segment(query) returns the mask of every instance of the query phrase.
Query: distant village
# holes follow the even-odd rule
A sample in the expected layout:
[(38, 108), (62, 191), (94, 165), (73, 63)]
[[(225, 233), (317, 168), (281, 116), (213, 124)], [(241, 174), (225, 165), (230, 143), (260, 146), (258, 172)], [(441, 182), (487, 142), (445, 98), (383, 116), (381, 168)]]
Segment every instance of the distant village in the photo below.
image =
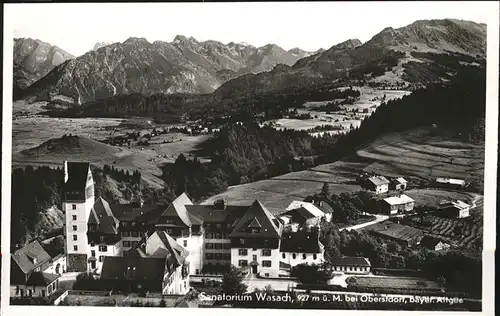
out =
[[(290, 205), (279, 214), (272, 214), (259, 199), (248, 205), (234, 205), (223, 199), (215, 201), (212, 205), (195, 205), (185, 193), (180, 195), (169, 205), (145, 205), (140, 196), (131, 204), (114, 204), (94, 195), (94, 183), (89, 162), (65, 162), (62, 209), (64, 213), (64, 251), (52, 251), (46, 242), (36, 239), (11, 254), (11, 297), (49, 297), (59, 290), (59, 280), (65, 273), (84, 272), (91, 273), (103, 282), (103, 290), (116, 290), (140, 293), (157, 293), (161, 295), (187, 295), (191, 290), (191, 282), (202, 277), (217, 275), (221, 267), (230, 265), (240, 268), (245, 275), (266, 279), (289, 279), (293, 268), (300, 264), (321, 264), (324, 260), (324, 245), (319, 241), (321, 221), (332, 221), (333, 208), (322, 202), (290, 201)], [(422, 246), (435, 251), (451, 248), (450, 244), (418, 229), (398, 223), (397, 218), (415, 213), (415, 200), (404, 193), (411, 184), (402, 177), (387, 178), (381, 175), (362, 173), (357, 180), (362, 188), (379, 197), (377, 212), (397, 220), (377, 222), (364, 228), (372, 235), (410, 247)], [(372, 275), (371, 264), (369, 258), (342, 256), (333, 259), (332, 272), (344, 275)], [(459, 219), (468, 217), (471, 206), (463, 201), (450, 200), (441, 202), (438, 208), (440, 216)], [(435, 178), (435, 185), (459, 190), (466, 187), (467, 183), (461, 179)]]

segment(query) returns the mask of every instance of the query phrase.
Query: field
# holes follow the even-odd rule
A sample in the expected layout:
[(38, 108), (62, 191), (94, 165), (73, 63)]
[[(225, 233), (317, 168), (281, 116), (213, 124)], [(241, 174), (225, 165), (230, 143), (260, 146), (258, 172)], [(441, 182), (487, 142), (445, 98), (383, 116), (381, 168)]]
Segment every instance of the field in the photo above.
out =
[[(45, 103), (41, 102), (30, 104), (23, 101), (15, 101), (13, 111), (12, 151), (13, 159), (13, 166), (21, 166), (30, 165), (37, 166), (44, 165), (60, 167), (64, 160), (85, 160), (101, 167), (105, 164), (112, 164), (116, 167), (128, 170), (139, 170), (142, 174), (144, 179), (153, 187), (162, 187), (163, 181), (158, 177), (162, 175), (159, 166), (164, 163), (173, 162), (181, 152), (189, 157), (199, 143), (207, 139), (209, 135), (189, 136), (178, 133), (160, 135), (151, 139), (149, 146), (113, 146), (99, 143), (110, 136), (124, 135), (131, 132), (150, 133), (153, 127), (160, 128), (170, 126), (166, 124), (153, 126), (150, 118), (130, 118), (126, 119), (104, 118), (53, 118), (37, 114), (42, 110)], [(22, 153), (23, 151), (33, 149), (48, 141), (60, 138), (66, 134), (77, 135), (83, 137), (82, 145), (75, 150), (54, 150), (38, 151), (36, 155), (27, 155)]]
[[(460, 142), (452, 137), (430, 135), (430, 128), (423, 128), (406, 132), (390, 134), (383, 137), (357, 151), (358, 156), (346, 158), (336, 162), (322, 165), (306, 170), (290, 173), (276, 177), (252, 183), (230, 187), (227, 191), (212, 197), (203, 202), (209, 204), (221, 197), (226, 197), (230, 203), (239, 204), (248, 204), (257, 198), (273, 212), (279, 213), (292, 201), (320, 192), (324, 182), (328, 182), (332, 193), (353, 192), (362, 190), (355, 180), (359, 173), (363, 171), (379, 173), (386, 176), (403, 176), (410, 180), (410, 186), (414, 185), (411, 180), (425, 179), (430, 180), (433, 176), (465, 177), (470, 180), (480, 180), (483, 176), (483, 161), (484, 145), (472, 145)], [(434, 188), (417, 188), (407, 190), (407, 194), (415, 200), (417, 205), (435, 206), (444, 199), (453, 198), (468, 201), (474, 199), (474, 194)]]
[(424, 215), (426, 216), (407, 219), (408, 223), (404, 223), (421, 229), (425, 229), (429, 233), (433, 235), (438, 236), (447, 241), (455, 247), (464, 248), (471, 250), (481, 250), (483, 243), (482, 237), (483, 235), (483, 215), (473, 215), (464, 219), (454, 219), (446, 218), (430, 215)]
[[(311, 119), (302, 119), (284, 118), (266, 122), (278, 129), (284, 129), (307, 130), (318, 126), (325, 125), (341, 126), (345, 129), (339, 130), (327, 131), (326, 133), (334, 134), (347, 132), (351, 126), (355, 127), (359, 127), (361, 120), (370, 115), (369, 113), (362, 113), (363, 110), (368, 109), (372, 110), (380, 105), (385, 94), (387, 100), (396, 99), (408, 94), (408, 91), (390, 90), (381, 90), (368, 87), (353, 87), (353, 89), (359, 90), (361, 94), (358, 100), (351, 104), (347, 104), (342, 106), (345, 110), (333, 113), (327, 113), (323, 111), (318, 111), (314, 109), (330, 102), (343, 100), (335, 100), (308, 102), (304, 103), (304, 109), (297, 109), (298, 114), (310, 114)], [(320, 135), (325, 132), (316, 132), (312, 135)]]
[(351, 277), (346, 280), (347, 283), (356, 286), (367, 288), (382, 288), (405, 289), (416, 289), (435, 290), (439, 290), (442, 288), (436, 282), (422, 279), (418, 278), (408, 277), (383, 277), (379, 276), (377, 277)]

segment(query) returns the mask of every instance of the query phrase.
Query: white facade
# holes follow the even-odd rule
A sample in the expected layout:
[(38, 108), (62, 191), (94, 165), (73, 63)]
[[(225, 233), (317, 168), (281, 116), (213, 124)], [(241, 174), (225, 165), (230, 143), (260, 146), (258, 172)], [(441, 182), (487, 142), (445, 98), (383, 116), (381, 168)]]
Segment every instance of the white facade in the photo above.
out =
[(53, 274), (57, 274), (61, 275), (61, 274), (66, 272), (67, 268), (67, 257), (64, 255), (60, 255), (59, 257), (55, 257), (55, 260), (53, 260), (50, 266), (42, 272)]
[(289, 265), (293, 267), (300, 264), (310, 264), (308, 265), (317, 264), (315, 265), (321, 264), (324, 260), (323, 253), (298, 253), (282, 252), (280, 255), (280, 261)]
[[(247, 248), (231, 248), (231, 264), (239, 268), (248, 266), (252, 272), (257, 274), (263, 277), (273, 277), (275, 278), (279, 276), (279, 268), (280, 254), (279, 249), (269, 249)], [(251, 262), (255, 262), (257, 263), (256, 267), (252, 267)]]
[(346, 274), (369, 274), (371, 270), (370, 267), (352, 266), (332, 266), (332, 269), (334, 272)]
[(93, 272), (99, 274), (101, 273), (104, 257), (108, 256), (117, 257), (123, 256), (122, 242), (121, 241), (113, 245), (101, 245), (97, 244), (88, 246), (89, 251), (87, 255), (89, 259), (93, 257), (97, 260), (93, 260), (88, 263), (88, 271)]
[(95, 201), (94, 194), (93, 180), (90, 168), (88, 171), (88, 177), (85, 189), (91, 192), (90, 196), (86, 195), (86, 199), (84, 202), (76, 201), (63, 201), (62, 204), (63, 211), (65, 215), (66, 254), (88, 254), (88, 241), (87, 234), (88, 226), (87, 226), (90, 213)]
[(374, 188), (376, 188), (376, 193), (379, 194), (380, 194), (388, 192), (388, 184), (381, 184), (383, 185), (378, 185)]
[(178, 243), (189, 251), (189, 254), (186, 260), (189, 262), (190, 274), (200, 274), (203, 268), (204, 244), (205, 244), (203, 235), (190, 235), (192, 236), (187, 238), (185, 237), (181, 237), (176, 240)]

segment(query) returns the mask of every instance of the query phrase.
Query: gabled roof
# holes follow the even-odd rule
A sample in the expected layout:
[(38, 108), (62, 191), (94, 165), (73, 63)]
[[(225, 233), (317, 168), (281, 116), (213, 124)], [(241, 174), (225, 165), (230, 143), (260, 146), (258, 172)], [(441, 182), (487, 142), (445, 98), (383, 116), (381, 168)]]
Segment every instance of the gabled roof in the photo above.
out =
[(11, 257), (14, 261), (25, 274), (32, 272), (36, 267), (52, 259), (51, 257), (47, 252), (42, 246), (38, 240), (35, 240), (14, 252)]
[(450, 207), (462, 210), (462, 209), (466, 209), (471, 207), (471, 205), (459, 200), (455, 200), (457, 201), (446, 201), (442, 202), (439, 204), (439, 208), (450, 208)]
[(405, 184), (407, 183), (407, 179), (406, 181), (404, 178), (400, 177), (398, 178), (391, 179), (391, 182), (396, 183)]
[(444, 178), (436, 178), (436, 182), (440, 183), (449, 184), (464, 186), (466, 185), (466, 181), (462, 179)]
[(424, 235), (423, 231), (416, 228), (410, 226), (393, 223), (393, 222), (386, 221), (384, 222), (380, 222), (366, 227), (366, 230), (372, 232), (389, 237), (396, 239), (409, 241), (417, 237)]
[(285, 209), (288, 211), (299, 208), (303, 208), (313, 215), (315, 217), (319, 217), (324, 216), (324, 212), (317, 207), (312, 203), (303, 201), (294, 201)]
[(386, 178), (382, 176), (375, 176), (367, 179), (368, 181), (372, 183), (376, 186), (387, 184), (389, 184), (389, 180)]
[(370, 267), (371, 265), (368, 259), (363, 257), (347, 257), (341, 256), (343, 257), (333, 257), (331, 260), (331, 264), (334, 266), (355, 266), (366, 267)]
[(184, 264), (185, 259), (189, 256), (189, 251), (180, 245), (169, 235), (165, 231), (157, 230), (156, 232), (163, 243), (166, 249), (170, 255), (167, 255), (167, 260), (169, 265), (173, 263), (174, 267)]
[(67, 190), (84, 190), (86, 185), (88, 173), (89, 172), (90, 164), (87, 162), (66, 162), (67, 166), (68, 178), (63, 187)]
[[(262, 203), (257, 200), (255, 200), (240, 220), (239, 220), (230, 236), (231, 237), (247, 237), (272, 238), (280, 238), (281, 234), (281, 228), (277, 222), (274, 217), (265, 207)], [(248, 227), (254, 219), (258, 219), (259, 222), (262, 227), (258, 235), (253, 235), (248, 231)]]
[(126, 278), (134, 280), (144, 280), (162, 282), (165, 271), (165, 258), (144, 258), (137, 256), (114, 257), (106, 256), (104, 259), (100, 279), (122, 279)]
[(141, 207), (136, 203), (130, 203), (128, 204), (110, 204), (110, 207), (115, 217), (120, 221), (133, 221), (151, 223), (155, 223), (160, 217), (167, 207), (167, 205), (155, 204), (145, 204)]
[[(191, 227), (192, 225), (190, 217), (187, 212), (186, 205), (193, 205), (192, 201), (189, 198), (185, 193), (183, 193), (173, 201), (169, 207), (164, 211), (161, 217), (179, 217), (186, 226)], [(160, 219), (160, 225), (163, 221), (163, 219)]]
[(404, 194), (401, 194), (403, 195), (390, 197), (384, 199), (384, 201), (390, 205), (397, 205), (410, 203), (415, 201), (414, 200), (408, 196)]
[(59, 275), (42, 272), (33, 272), (28, 279), (26, 283), (27, 286), (47, 286), (49, 285), (60, 277)]
[(317, 234), (299, 231), (297, 232), (285, 232), (283, 233), (280, 245), (280, 252), (299, 253), (319, 253), (323, 252), (324, 247), (319, 240)]
[(101, 197), (96, 199), (96, 200), (91, 210), (88, 223), (91, 224), (97, 224), (97, 231), (104, 234), (117, 234), (119, 221), (114, 215), (108, 202)]
[(303, 207), (299, 207), (299, 208), (292, 209), (284, 213), (280, 214), (280, 217), (287, 216), (297, 219), (297, 217), (301, 219), (299, 223), (301, 224), (306, 222), (306, 221), (310, 219), (315, 218), (315, 216), (308, 211), (308, 210)]
[(320, 207), (322, 211), (326, 214), (330, 214), (333, 213), (333, 209), (327, 202), (323, 201), (320, 202)]

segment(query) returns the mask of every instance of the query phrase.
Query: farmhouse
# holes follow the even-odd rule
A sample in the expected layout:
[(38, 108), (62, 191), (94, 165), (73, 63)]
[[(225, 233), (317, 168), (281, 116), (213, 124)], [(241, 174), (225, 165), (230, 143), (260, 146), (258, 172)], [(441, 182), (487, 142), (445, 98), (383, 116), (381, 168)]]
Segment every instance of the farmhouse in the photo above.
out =
[(400, 191), (402, 190), (406, 190), (407, 186), (407, 180), (401, 177), (398, 178), (394, 178), (390, 180), (389, 190), (396, 190)]
[(447, 178), (436, 178), (435, 183), (435, 185), (441, 187), (446, 188), (459, 190), (464, 188), (468, 186), (468, 184), (465, 180), (461, 179)]
[(313, 264), (320, 264), (323, 260), (324, 247), (319, 240), (319, 230), (309, 231), (285, 232), (283, 233), (280, 246), (280, 265), (283, 267), (292, 267), (302, 263)]
[(332, 267), (332, 271), (337, 272), (341, 272), (345, 274), (369, 274), (371, 270), (371, 264), (367, 258), (361, 257), (347, 257), (341, 256), (343, 257), (336, 257), (331, 260)]
[(441, 212), (438, 213), (447, 217), (456, 218), (464, 218), (470, 216), (470, 212), (471, 205), (459, 200), (454, 200), (456, 201), (449, 201), (441, 202), (438, 206), (439, 211)]
[(286, 224), (296, 224), (296, 226), (304, 226), (302, 225), (314, 226), (319, 225), (321, 218), (325, 218), (326, 220), (330, 221), (331, 217), (331, 213), (326, 214), (312, 203), (301, 201), (293, 201), (286, 209), (285, 213), (280, 214), (280, 219)]
[(380, 237), (387, 240), (391, 240), (403, 245), (410, 247), (412, 247), (419, 244), (424, 235), (423, 231), (409, 226), (393, 223), (389, 221), (381, 222), (367, 227), (367, 231), (375, 236)]
[(42, 246), (38, 240), (31, 242), (22, 248), (14, 252), (11, 257), (11, 276), (10, 280), (11, 288), (11, 297), (47, 297), (58, 289), (60, 274), (51, 273), (54, 269), (54, 263), (53, 259)]
[(402, 193), (401, 195), (389, 197), (381, 200), (381, 212), (391, 215), (396, 214), (402, 212), (411, 212), (414, 208), (414, 200), (410, 197)]
[(451, 246), (437, 238), (427, 235), (422, 238), (422, 239), (420, 243), (420, 246), (433, 250), (438, 251), (442, 250), (447, 249)]
[(362, 187), (368, 190), (373, 191), (377, 194), (380, 194), (388, 192), (389, 188), (389, 180), (382, 176), (373, 176), (367, 178), (362, 181)]

